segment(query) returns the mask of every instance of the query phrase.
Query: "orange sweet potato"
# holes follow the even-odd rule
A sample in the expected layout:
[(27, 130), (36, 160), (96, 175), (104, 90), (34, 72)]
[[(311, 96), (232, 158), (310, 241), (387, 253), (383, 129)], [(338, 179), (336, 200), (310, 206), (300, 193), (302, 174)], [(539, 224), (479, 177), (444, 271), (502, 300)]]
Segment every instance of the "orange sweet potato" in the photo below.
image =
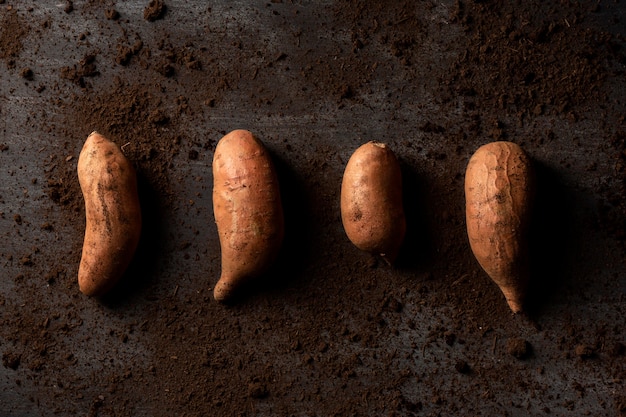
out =
[(284, 235), (284, 220), (278, 178), (270, 156), (261, 141), (247, 130), (234, 130), (223, 137), (217, 145), (213, 160), (213, 175), (214, 179), (213, 198), (214, 215), (219, 236), (221, 251), (221, 276), (214, 289), (214, 298), (219, 301), (228, 301), (245, 282), (261, 275), (273, 264), (280, 250)]
[(103, 295), (111, 289), (123, 275), (133, 257), (140, 238), (142, 220), (138, 194), (136, 173), (132, 165), (117, 145), (97, 132), (93, 132), (87, 138), (80, 153), (77, 168), (77, 173), (85, 204), (86, 224), (82, 253), (78, 274), (78, 282), (80, 291), (89, 296)]
[(340, 201), (342, 221), (346, 234), (352, 243), (361, 250), (383, 257), (388, 263), (393, 264), (402, 245), (406, 231), (406, 223), (403, 205), (401, 168), (395, 155), (385, 143), (371, 141), (362, 145), (354, 151), (347, 164), (343, 176)]
[(520, 146), (506, 141), (498, 141), (482, 145), (470, 159), (465, 174), (466, 223), (470, 246), (479, 264), (498, 286), (504, 295), (511, 310), (515, 313), (522, 312), (529, 278), (527, 235), (529, 226), (533, 193), (533, 176), (530, 160)]

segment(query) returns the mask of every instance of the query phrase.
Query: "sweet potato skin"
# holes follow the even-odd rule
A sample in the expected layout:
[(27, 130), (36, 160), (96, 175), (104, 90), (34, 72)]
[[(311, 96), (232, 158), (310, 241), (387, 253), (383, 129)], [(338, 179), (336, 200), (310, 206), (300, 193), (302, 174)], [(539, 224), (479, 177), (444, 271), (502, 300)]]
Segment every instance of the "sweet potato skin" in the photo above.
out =
[(229, 301), (245, 282), (261, 275), (269, 268), (278, 256), (284, 236), (284, 218), (277, 173), (270, 156), (263, 144), (248, 130), (239, 129), (231, 132), (221, 138), (216, 147), (212, 166), (214, 182), (213, 193), (213, 206), (221, 250), (221, 275), (213, 291), (215, 300), (223, 302)]
[(400, 165), (393, 151), (384, 143), (370, 141), (356, 149), (347, 163), (342, 180), (340, 204), (342, 221), (345, 231), (350, 241), (361, 250), (381, 256), (391, 265), (395, 262), (406, 233), (406, 222), (403, 204), (402, 189), (402, 177)]
[(85, 204), (86, 223), (84, 240), (78, 275), (79, 290), (87, 296), (100, 296), (108, 292), (122, 277), (133, 257), (139, 242), (142, 222), (135, 169), (116, 144), (94, 131), (87, 138), (80, 153), (77, 168), (78, 177)]
[(529, 278), (527, 237), (534, 191), (534, 181), (531, 163), (528, 157), (519, 145), (506, 141), (496, 141), (484, 145), (477, 149), (468, 162), (465, 179), (466, 213), (467, 232), (472, 252), (483, 269), (499, 287), (504, 295), (511, 310), (515, 313), (522, 312)]

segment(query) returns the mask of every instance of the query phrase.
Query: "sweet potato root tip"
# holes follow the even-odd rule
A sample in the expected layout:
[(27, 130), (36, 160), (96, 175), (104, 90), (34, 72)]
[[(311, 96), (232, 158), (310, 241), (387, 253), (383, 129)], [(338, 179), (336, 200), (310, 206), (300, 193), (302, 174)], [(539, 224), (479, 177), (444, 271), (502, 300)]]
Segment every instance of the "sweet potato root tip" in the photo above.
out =
[(218, 301), (227, 301), (246, 281), (259, 277), (273, 264), (280, 250), (284, 234), (284, 219), (277, 175), (269, 154), (260, 140), (247, 130), (234, 130), (218, 141), (213, 160), (213, 205), (221, 251), (221, 276), (214, 289), (214, 298)]
[(507, 304), (508, 304), (512, 312), (516, 314), (523, 312), (523, 299), (522, 299), (518, 297), (512, 298), (506, 297)]
[(228, 278), (224, 278), (220, 277), (220, 279), (215, 286), (213, 293), (214, 295), (214, 299), (219, 302), (226, 302), (232, 299), (234, 294), (234, 290)]

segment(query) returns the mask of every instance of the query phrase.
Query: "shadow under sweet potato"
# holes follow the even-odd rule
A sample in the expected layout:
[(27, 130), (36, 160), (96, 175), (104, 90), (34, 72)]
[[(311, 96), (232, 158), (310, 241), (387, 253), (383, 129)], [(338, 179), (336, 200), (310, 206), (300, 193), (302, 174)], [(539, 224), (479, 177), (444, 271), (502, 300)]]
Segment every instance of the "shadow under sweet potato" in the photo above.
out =
[(395, 264), (398, 269), (407, 270), (425, 270), (434, 262), (435, 252), (433, 248), (433, 235), (432, 224), (427, 217), (428, 207), (434, 203), (426, 193), (426, 184), (423, 175), (401, 160), (403, 201), (407, 227), (404, 241)]
[(553, 170), (546, 166), (535, 162), (534, 166), (536, 175), (536, 193), (534, 199), (529, 234), (529, 249), (530, 279), (527, 293), (526, 310), (529, 317), (536, 319), (540, 316), (550, 301), (565, 283), (572, 267), (572, 236), (577, 223), (572, 220), (576, 202), (575, 196)]

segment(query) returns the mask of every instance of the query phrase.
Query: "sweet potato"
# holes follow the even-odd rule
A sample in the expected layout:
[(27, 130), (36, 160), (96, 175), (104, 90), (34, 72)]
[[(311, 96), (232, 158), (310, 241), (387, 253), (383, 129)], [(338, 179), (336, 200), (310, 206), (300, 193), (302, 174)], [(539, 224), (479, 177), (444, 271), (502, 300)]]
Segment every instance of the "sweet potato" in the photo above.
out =
[(80, 153), (77, 166), (77, 173), (85, 204), (86, 224), (84, 240), (78, 275), (79, 291), (89, 296), (99, 296), (109, 291), (124, 274), (135, 253), (140, 237), (142, 220), (138, 193), (136, 173), (132, 165), (117, 145), (97, 132), (93, 132), (87, 138)]
[(218, 301), (227, 302), (246, 282), (263, 274), (273, 263), (279, 254), (284, 235), (284, 217), (277, 174), (270, 156), (261, 141), (247, 130), (234, 130), (220, 139), (215, 150), (213, 161), (214, 186), (213, 191), (213, 206), (221, 250), (221, 275), (214, 289), (214, 298)]
[(472, 155), (467, 166), (465, 178), (466, 216), (467, 233), (472, 252), (483, 269), (502, 291), (511, 310), (515, 313), (522, 312), (529, 278), (528, 253), (528, 232), (533, 195), (533, 175), (530, 160), (520, 146), (512, 142), (498, 141), (484, 144)]
[(384, 143), (370, 141), (357, 148), (349, 159), (344, 172), (341, 189), (340, 205), (343, 227), (350, 241), (361, 250), (380, 256), (390, 264), (394, 264), (406, 234), (406, 222), (403, 204), (401, 167), (393, 151)]

